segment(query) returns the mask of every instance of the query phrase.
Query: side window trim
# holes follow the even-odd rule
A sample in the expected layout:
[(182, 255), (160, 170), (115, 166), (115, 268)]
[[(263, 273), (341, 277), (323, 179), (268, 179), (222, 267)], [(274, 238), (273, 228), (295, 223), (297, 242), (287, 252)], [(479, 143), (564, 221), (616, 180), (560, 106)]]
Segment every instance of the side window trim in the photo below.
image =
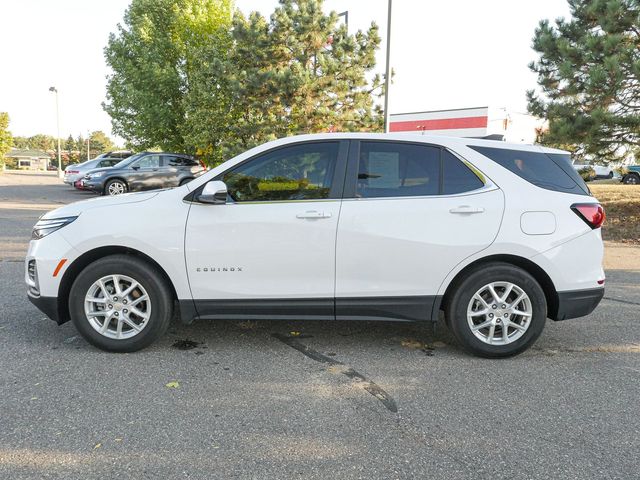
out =
[[(393, 199), (432, 198), (437, 198), (463, 196), (496, 189), (497, 187), (487, 176), (456, 152), (444, 146), (430, 143), (410, 141), (388, 140), (365, 140), (355, 139), (350, 141), (349, 158), (344, 182), (343, 195), (343, 199), (351, 199), (361, 201)], [(356, 196), (357, 180), (359, 165), (361, 142), (374, 143), (408, 144), (413, 145), (435, 147), (440, 150), (440, 165), (439, 194), (435, 195), (403, 196), (378, 197), (368, 198), (360, 198)], [(444, 153), (445, 149), (471, 170), (478, 178), (482, 182), (483, 186), (477, 189), (454, 194), (444, 194)]]
[[(290, 143), (273, 148), (259, 153), (239, 163), (215, 176), (211, 181), (216, 180), (222, 181), (224, 176), (228, 173), (258, 158), (286, 148), (317, 143), (338, 143), (338, 154), (330, 189), (329, 198), (321, 199), (285, 200), (233, 202), (233, 205), (254, 204), (287, 203), (314, 202), (323, 202), (341, 200), (343, 197), (343, 192), (349, 153), (350, 149), (350, 140), (340, 139), (325, 139), (321, 140), (306, 141)], [(185, 198), (186, 201), (191, 201), (196, 198), (200, 194), (204, 187), (205, 183)]]

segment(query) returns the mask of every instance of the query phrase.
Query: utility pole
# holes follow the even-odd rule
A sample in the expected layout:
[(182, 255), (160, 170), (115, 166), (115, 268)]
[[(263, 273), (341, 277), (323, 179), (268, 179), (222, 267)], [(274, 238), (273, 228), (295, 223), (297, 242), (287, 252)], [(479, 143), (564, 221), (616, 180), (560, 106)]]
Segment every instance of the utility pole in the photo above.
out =
[(61, 152), (60, 133), (59, 110), (58, 91), (56, 87), (53, 86), (49, 88), (49, 91), (55, 93), (56, 105), (57, 134), (57, 152), (58, 168), (57, 173), (59, 178), (62, 178), (63, 175), (61, 165)]
[(90, 158), (90, 133), (88, 129), (87, 132), (87, 162)]
[(384, 133), (389, 133), (389, 98), (391, 78), (390, 53), (391, 55), (391, 34), (392, 12), (392, 0), (388, 0), (387, 36), (386, 57), (385, 84), (384, 118)]

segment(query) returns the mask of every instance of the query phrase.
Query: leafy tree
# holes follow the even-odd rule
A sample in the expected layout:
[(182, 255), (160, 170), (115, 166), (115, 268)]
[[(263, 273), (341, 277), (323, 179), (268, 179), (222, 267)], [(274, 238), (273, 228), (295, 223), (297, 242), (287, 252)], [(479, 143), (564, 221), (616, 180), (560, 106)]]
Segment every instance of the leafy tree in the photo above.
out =
[(57, 150), (57, 139), (52, 136), (44, 134), (37, 134), (32, 136), (28, 140), (28, 144), (27, 148), (35, 149), (44, 151)]
[(0, 112), (0, 167), (4, 167), (4, 155), (9, 152), (12, 146), (12, 136), (9, 130), (9, 117), (8, 113), (4, 112)]
[(97, 154), (106, 152), (114, 150), (116, 148), (111, 138), (108, 137), (104, 132), (100, 131), (93, 131), (90, 135), (89, 139), (91, 152), (97, 152)]
[(20, 136), (14, 136), (13, 139), (13, 146), (18, 149), (23, 149), (28, 148), (29, 142), (29, 141), (28, 137)]
[(355, 35), (349, 35), (345, 25), (339, 23), (337, 14), (333, 12), (328, 15), (323, 13), (323, 0), (281, 0), (269, 21), (254, 11), (247, 19), (239, 11), (235, 15), (233, 25), (233, 46), (223, 67), (231, 94), (231, 116), (234, 120), (229, 126), (222, 145), (226, 156), (275, 138), (294, 134), (336, 131), (378, 131), (382, 129), (382, 117), (380, 109), (374, 102), (376, 94), (383, 93), (379, 75), (368, 78), (375, 66), (375, 53), (380, 44), (377, 26), (373, 23), (367, 32), (358, 31)]
[(533, 47), (540, 55), (540, 59), (530, 64), (530, 68), (537, 73), (540, 92), (528, 91), (529, 112), (549, 119), (550, 130), (543, 137), (543, 142), (554, 145), (570, 145), (578, 157), (588, 157), (597, 162), (607, 162), (626, 155), (640, 146), (640, 0), (568, 0), (571, 11), (571, 19), (557, 19), (554, 27), (546, 20), (541, 21), (535, 32)]
[(189, 93), (192, 76), (200, 67), (199, 53), (206, 44), (213, 43), (223, 46), (228, 35), (232, 9), (231, 0), (133, 0), (124, 16), (124, 25), (118, 25), (116, 34), (111, 34), (105, 52), (106, 61), (114, 72), (108, 77), (107, 92), (107, 102), (102, 105), (112, 119), (113, 131), (127, 139), (129, 144), (135, 148), (149, 148), (157, 146), (167, 150), (193, 150), (184, 139), (186, 112), (185, 99)]

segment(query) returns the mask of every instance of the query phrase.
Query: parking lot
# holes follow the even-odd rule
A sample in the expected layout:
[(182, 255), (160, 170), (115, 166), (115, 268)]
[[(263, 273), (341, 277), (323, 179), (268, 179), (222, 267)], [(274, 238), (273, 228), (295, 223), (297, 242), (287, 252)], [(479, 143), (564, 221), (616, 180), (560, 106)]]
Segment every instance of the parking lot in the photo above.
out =
[(607, 294), (598, 309), (587, 318), (549, 323), (535, 347), (512, 360), (485, 360), (469, 356), (458, 347), (442, 322), (432, 325), (376, 322), (197, 322), (190, 326), (173, 325), (165, 338), (138, 354), (108, 354), (89, 346), (68, 322), (59, 328), (28, 302), (25, 291), (23, 258), (33, 225), (40, 214), (59, 205), (93, 197), (64, 185), (52, 174), (0, 173), (0, 391), (0, 478), (381, 478), (576, 478), (640, 478), (640, 247), (607, 244)]

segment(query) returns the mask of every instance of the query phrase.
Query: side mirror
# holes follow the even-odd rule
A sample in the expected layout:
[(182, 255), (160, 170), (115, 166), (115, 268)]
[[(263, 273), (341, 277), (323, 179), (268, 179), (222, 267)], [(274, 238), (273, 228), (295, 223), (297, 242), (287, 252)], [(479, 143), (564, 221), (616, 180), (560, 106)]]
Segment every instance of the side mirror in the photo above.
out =
[(227, 187), (225, 183), (221, 181), (214, 180), (207, 183), (204, 187), (201, 194), (197, 197), (197, 201), (201, 203), (212, 204), (227, 204)]

